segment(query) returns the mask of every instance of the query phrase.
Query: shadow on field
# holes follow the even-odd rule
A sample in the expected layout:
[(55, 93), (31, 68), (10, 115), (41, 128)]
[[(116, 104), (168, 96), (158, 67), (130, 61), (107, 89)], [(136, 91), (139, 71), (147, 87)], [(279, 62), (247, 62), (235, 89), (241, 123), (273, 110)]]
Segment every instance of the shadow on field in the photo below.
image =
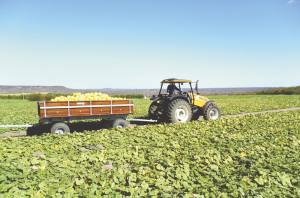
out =
[[(67, 123), (70, 128), (71, 133), (75, 132), (94, 131), (103, 129), (107, 129), (111, 128), (111, 124), (107, 122), (99, 121), (86, 121), (84, 122), (77, 122)], [(46, 133), (50, 133), (52, 124), (46, 124), (40, 125), (42, 124), (37, 124), (27, 129), (27, 136), (42, 135)], [(155, 123), (130, 121), (130, 125), (133, 126), (137, 126), (146, 125), (155, 124)], [(148, 118), (142, 117), (138, 118), (139, 119), (146, 119)]]
[[(71, 133), (76, 132), (74, 131), (79, 132), (88, 131), (105, 129), (109, 128), (106, 124), (100, 121), (98, 122), (80, 122), (68, 123), (68, 125), (70, 128)], [(41, 125), (37, 124), (38, 125), (33, 125), (33, 126), (27, 129), (27, 136), (42, 135), (46, 133), (50, 133), (52, 124), (45, 124)]]

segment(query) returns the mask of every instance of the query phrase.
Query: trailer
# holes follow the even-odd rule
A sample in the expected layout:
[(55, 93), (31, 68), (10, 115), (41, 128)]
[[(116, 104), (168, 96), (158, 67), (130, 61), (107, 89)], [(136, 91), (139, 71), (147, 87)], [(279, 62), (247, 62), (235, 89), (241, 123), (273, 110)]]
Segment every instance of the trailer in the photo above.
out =
[(127, 127), (129, 123), (126, 119), (127, 119), (128, 115), (133, 114), (134, 110), (134, 103), (130, 100), (102, 100), (100, 101), (61, 101), (57, 102), (51, 101), (39, 101), (37, 104), (38, 108), (39, 124), (41, 125), (46, 124), (51, 126), (50, 129), (51, 133), (58, 134), (63, 134), (71, 132), (68, 124), (70, 121), (79, 120), (100, 119), (102, 124), (111, 127), (122, 128)]

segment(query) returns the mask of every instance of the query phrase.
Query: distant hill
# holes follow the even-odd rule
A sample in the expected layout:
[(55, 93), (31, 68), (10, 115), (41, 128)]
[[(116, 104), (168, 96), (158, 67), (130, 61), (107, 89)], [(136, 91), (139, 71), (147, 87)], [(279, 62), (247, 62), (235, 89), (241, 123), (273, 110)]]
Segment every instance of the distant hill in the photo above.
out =
[(12, 86), (0, 85), (0, 93), (4, 94), (21, 93), (39, 93), (43, 92), (52, 93), (68, 93), (74, 91), (71, 89), (67, 88), (63, 86)]
[[(0, 85), (0, 94), (7, 94), (30, 93), (61, 93), (84, 92), (98, 92), (98, 91), (110, 94), (111, 95), (117, 95), (138, 94), (142, 94), (146, 96), (151, 96), (158, 93), (158, 89), (113, 89), (109, 88), (101, 89), (73, 89), (62, 86), (12, 86)], [(209, 88), (199, 89), (200, 92), (204, 95), (227, 94), (241, 94), (261, 92), (265, 92), (271, 90), (272, 90), (272, 88), (264, 87), (265, 88), (259, 87), (249, 87), (247, 88)]]
[(300, 94), (300, 86), (295, 86), (297, 87), (280, 88), (275, 88), (267, 90), (265, 90), (259, 93), (264, 94)]

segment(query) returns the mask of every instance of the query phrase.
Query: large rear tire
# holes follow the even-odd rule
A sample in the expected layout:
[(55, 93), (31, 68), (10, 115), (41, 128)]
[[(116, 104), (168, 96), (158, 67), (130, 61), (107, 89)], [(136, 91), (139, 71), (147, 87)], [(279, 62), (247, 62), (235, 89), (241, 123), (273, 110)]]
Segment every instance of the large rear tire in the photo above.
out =
[(175, 99), (169, 103), (166, 109), (165, 116), (165, 121), (171, 123), (185, 123), (191, 121), (192, 115), (192, 110), (190, 104), (186, 101), (182, 99)]
[(213, 120), (211, 121), (217, 120), (221, 117), (221, 113), (219, 109), (214, 103), (209, 103), (211, 104), (208, 104), (204, 111), (204, 115), (203, 116), (205, 120)]
[(148, 116), (149, 118), (154, 120), (158, 119), (157, 112), (158, 108), (158, 104), (155, 102), (151, 103), (151, 104), (148, 110)]

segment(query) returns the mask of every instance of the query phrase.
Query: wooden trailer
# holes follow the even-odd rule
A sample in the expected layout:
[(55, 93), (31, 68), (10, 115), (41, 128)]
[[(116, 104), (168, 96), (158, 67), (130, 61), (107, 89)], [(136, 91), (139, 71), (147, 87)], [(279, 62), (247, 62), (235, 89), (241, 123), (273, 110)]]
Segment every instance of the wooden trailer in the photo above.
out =
[(74, 120), (100, 119), (113, 127), (117, 127), (121, 128), (125, 127), (129, 124), (126, 120), (128, 115), (133, 113), (134, 109), (133, 108), (134, 106), (131, 100), (103, 100), (101, 101), (62, 101), (58, 102), (48, 101), (42, 101), (38, 102), (38, 110), (39, 120), (41, 124), (51, 124), (51, 132), (54, 133), (61, 134), (70, 132), (70, 128), (67, 124), (67, 122)]

